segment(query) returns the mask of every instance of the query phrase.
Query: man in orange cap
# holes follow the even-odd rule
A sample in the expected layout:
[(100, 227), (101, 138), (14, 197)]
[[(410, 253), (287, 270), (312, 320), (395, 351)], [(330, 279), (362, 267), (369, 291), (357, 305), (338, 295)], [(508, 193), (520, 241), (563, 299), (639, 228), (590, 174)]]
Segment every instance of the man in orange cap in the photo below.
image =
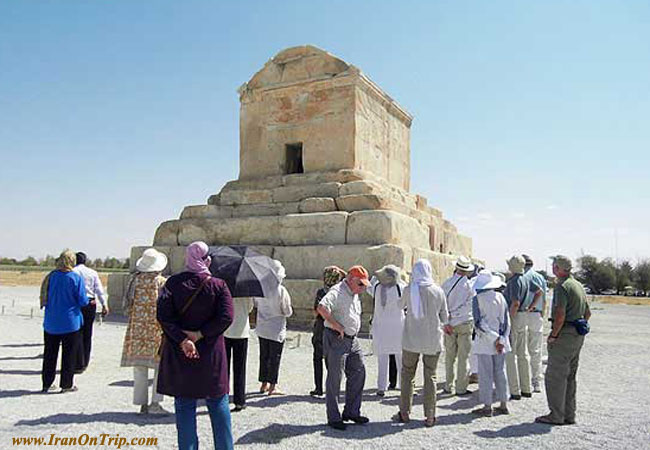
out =
[[(357, 337), (361, 324), (361, 304), (359, 295), (365, 291), (370, 284), (367, 270), (363, 266), (358, 265), (350, 268), (345, 279), (332, 287), (320, 302), (317, 311), (325, 320), (325, 329), (323, 337), (323, 350), (327, 363), (326, 398), (328, 425), (335, 429), (342, 430), (346, 428), (346, 420), (359, 424), (366, 424), (370, 420), (360, 414), (361, 403), (366, 374), (361, 347)], [(344, 357), (345, 361), (346, 388), (345, 403), (342, 415), (339, 411), (338, 400)]]

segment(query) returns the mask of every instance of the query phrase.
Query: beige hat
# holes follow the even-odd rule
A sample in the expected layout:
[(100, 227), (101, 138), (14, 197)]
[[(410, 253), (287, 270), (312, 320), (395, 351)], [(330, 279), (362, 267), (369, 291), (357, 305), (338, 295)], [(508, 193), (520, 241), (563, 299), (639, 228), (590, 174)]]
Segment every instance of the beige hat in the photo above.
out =
[(143, 252), (142, 257), (137, 260), (136, 265), (136, 270), (140, 272), (160, 272), (167, 266), (168, 260), (167, 256), (164, 253), (160, 252), (153, 248), (149, 248)]
[(471, 272), (474, 270), (474, 266), (469, 258), (468, 258), (464, 256), (460, 256), (455, 265), (456, 269), (462, 271), (467, 272)]
[(549, 257), (553, 260), (554, 265), (555, 264), (561, 269), (568, 272), (572, 270), (572, 264), (571, 259), (563, 255), (555, 255), (557, 256), (553, 256)]
[(525, 266), (525, 260), (521, 255), (515, 255), (506, 261), (508, 266), (509, 271), (514, 274), (523, 274)]

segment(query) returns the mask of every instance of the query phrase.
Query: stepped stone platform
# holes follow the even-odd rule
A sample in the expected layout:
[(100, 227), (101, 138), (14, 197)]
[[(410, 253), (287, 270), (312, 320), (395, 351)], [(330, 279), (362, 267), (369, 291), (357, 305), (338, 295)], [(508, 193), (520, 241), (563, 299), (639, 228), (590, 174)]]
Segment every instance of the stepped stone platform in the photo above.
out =
[[(185, 245), (200, 239), (211, 245), (247, 245), (282, 262), (287, 272), (286, 286), (292, 297), (295, 313), (289, 322), (296, 327), (308, 325), (312, 319), (313, 298), (321, 283), (322, 268), (333, 263), (345, 268), (362, 263), (371, 273), (389, 262), (409, 271), (416, 259), (425, 258), (431, 261), (439, 281), (448, 276), (458, 255), (472, 256), (472, 240), (465, 236), (422, 196), (409, 192), (410, 168), (410, 128), (412, 117), (355, 67), (315, 47), (305, 46), (287, 49), (275, 56), (250, 81), (240, 88), (240, 177), (227, 184), (204, 204), (185, 207), (179, 218), (163, 222), (155, 232), (153, 246), (168, 255), (170, 263), (165, 273), (172, 274), (182, 271)], [(109, 295), (113, 298), (122, 298), (127, 276), (113, 275), (109, 280)], [(365, 327), (373, 312), (369, 296), (363, 303)], [(134, 247), (131, 253), (132, 271), (135, 261), (147, 247)], [(112, 302), (113, 310), (120, 307)]]

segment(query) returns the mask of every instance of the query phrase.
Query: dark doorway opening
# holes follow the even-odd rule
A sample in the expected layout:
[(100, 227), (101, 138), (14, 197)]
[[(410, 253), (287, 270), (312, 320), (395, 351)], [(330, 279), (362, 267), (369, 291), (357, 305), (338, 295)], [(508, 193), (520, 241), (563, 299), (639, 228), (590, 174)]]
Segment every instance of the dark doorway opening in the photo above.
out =
[(286, 144), (286, 174), (304, 173), (303, 158), (303, 144), (301, 143)]

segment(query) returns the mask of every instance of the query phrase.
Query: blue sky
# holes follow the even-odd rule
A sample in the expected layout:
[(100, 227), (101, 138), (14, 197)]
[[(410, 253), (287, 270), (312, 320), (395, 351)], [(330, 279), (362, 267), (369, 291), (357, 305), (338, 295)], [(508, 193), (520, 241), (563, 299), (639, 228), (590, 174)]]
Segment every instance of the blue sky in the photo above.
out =
[(202, 203), (238, 174), (238, 88), (282, 48), (312, 43), (359, 67), (415, 117), (411, 132), (412, 171), (411, 190), (424, 195), (474, 241), (475, 254), (499, 269), (511, 253), (529, 252), (542, 267), (546, 256), (560, 252), (576, 258), (581, 252), (636, 260), (650, 255), (650, 155), (650, 3), (643, 1), (333, 1), (325, 2), (251, 1), (229, 2), (189, 0), (1, 1), (0, 5), (0, 178), (2, 182), (0, 255), (18, 257), (58, 252), (63, 248), (85, 249), (92, 256), (127, 256), (130, 246), (150, 244), (158, 222), (176, 217), (185, 205)]

